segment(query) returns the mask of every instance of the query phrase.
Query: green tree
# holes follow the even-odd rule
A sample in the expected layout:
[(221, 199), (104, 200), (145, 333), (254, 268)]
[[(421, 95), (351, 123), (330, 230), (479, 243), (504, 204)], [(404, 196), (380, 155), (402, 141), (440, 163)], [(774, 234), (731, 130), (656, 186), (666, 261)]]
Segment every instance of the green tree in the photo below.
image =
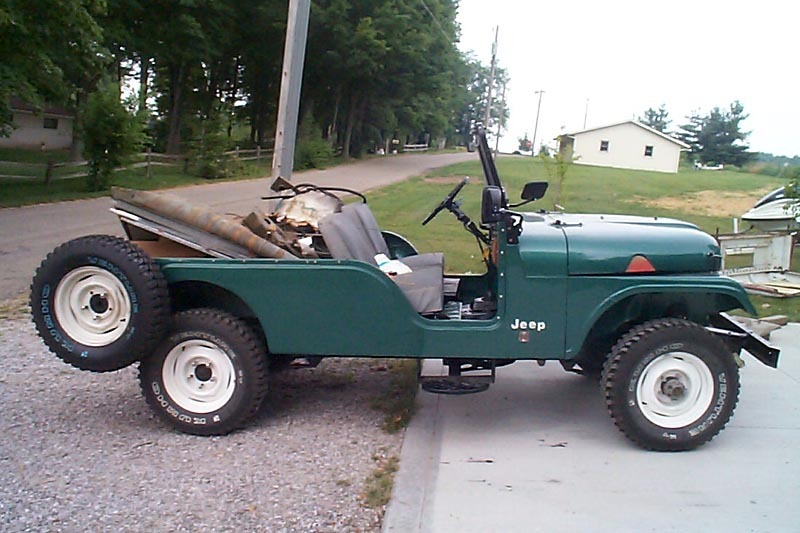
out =
[(671, 122), (668, 118), (669, 113), (666, 109), (665, 104), (661, 104), (658, 109), (648, 108), (643, 115), (638, 117), (639, 122), (662, 133), (666, 133), (668, 127)]
[(742, 131), (741, 123), (749, 116), (744, 111), (743, 105), (736, 100), (725, 110), (715, 106), (705, 117), (697, 112), (688, 117), (688, 123), (680, 126), (682, 131), (677, 135), (691, 147), (691, 153), (703, 163), (711, 163), (741, 166), (751, 160), (754, 154), (748, 152), (749, 147), (745, 142), (750, 133)]
[(564, 186), (569, 169), (580, 156), (574, 156), (572, 150), (559, 150), (551, 157), (545, 149), (538, 154), (538, 156), (544, 164), (546, 172), (549, 178), (550, 182), (556, 184), (556, 191), (554, 197), (554, 206), (556, 209), (563, 210), (564, 192)]
[[(344, 157), (383, 145), (393, 137), (412, 142), (451, 136), (459, 130), (470, 131), (471, 116), (466, 117), (467, 127), (460, 123), (463, 108), (473, 99), (475, 115), (481, 113), (486, 91), (468, 90), (474, 72), (457, 48), (456, 0), (427, 0), (422, 8), (418, 0), (314, 0), (311, 13), (300, 118), (310, 115), (317, 130), (306, 140), (325, 139), (332, 146), (340, 146)], [(249, 121), (251, 141), (263, 144), (273, 135), (287, 12), (284, 0), (154, 0), (108, 0), (108, 13), (102, 20), (107, 46), (112, 52), (117, 71), (139, 74), (141, 110), (149, 93), (156, 101), (154, 128), (167, 152), (179, 152), (188, 140), (194, 145), (208, 134), (203, 121), (218, 120), (230, 136), (234, 120)], [(507, 107), (501, 101), (493, 115), (493, 122), (507, 115)], [(496, 81), (495, 94), (499, 96), (503, 72)]]
[(702, 150), (702, 146), (700, 143), (700, 134), (705, 125), (705, 117), (701, 115), (699, 111), (695, 110), (687, 117), (687, 122), (679, 126), (679, 131), (675, 134), (678, 138), (690, 146), (690, 152), (694, 157), (698, 157)]
[[(487, 104), (490, 67), (483, 65), (472, 56), (463, 57), (464, 64), (462, 68), (465, 72), (460, 85), (460, 93), (457, 97), (459, 104), (456, 129), (457, 135), (467, 141), (471, 139), (476, 123), (483, 123)], [(493, 100), (489, 124), (485, 126), (487, 131), (496, 131), (497, 123), (506, 124), (510, 114), (507, 103), (501, 99), (504, 85), (508, 83), (509, 79), (507, 71), (502, 68), (496, 68), (493, 86)]]
[(112, 172), (124, 163), (127, 157), (140, 150), (144, 138), (141, 121), (119, 101), (119, 85), (109, 82), (101, 82), (95, 91), (88, 96), (84, 113), (80, 124), (84, 141), (84, 155), (89, 162), (90, 171), (87, 180), (87, 188), (92, 191), (99, 191), (107, 189), (110, 183)]
[(745, 114), (741, 102), (735, 101), (726, 111), (715, 107), (708, 115), (703, 129), (700, 133), (699, 141), (702, 146), (701, 159), (704, 163), (709, 162), (741, 166), (747, 163), (753, 156), (748, 152), (749, 146), (745, 143), (749, 133), (742, 131), (741, 124), (749, 115)]
[(315, 119), (332, 143), (341, 145), (344, 158), (369, 147), (384, 144), (387, 139), (398, 138), (412, 141), (451, 134), (459, 105), (458, 98), (462, 86), (459, 82), (463, 60), (455, 45), (457, 39), (456, 2), (449, 0), (427, 0), (423, 10), (417, 0), (318, 0), (313, 5), (309, 36), (304, 94), (307, 111), (312, 101)]
[(10, 97), (15, 96), (41, 107), (46, 102), (76, 105), (77, 91), (91, 80), (96, 80), (107, 60), (107, 53), (102, 44), (102, 31), (95, 18), (102, 13), (105, 5), (104, 0), (5, 0), (0, 6), (0, 135), (10, 134), (11, 114), (8, 106)]

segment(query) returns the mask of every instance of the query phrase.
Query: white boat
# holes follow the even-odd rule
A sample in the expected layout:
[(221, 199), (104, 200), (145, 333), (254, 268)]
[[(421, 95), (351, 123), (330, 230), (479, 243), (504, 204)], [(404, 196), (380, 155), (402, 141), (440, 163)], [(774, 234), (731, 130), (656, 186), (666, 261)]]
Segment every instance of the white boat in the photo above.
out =
[(772, 232), (777, 231), (792, 231), (800, 229), (800, 198), (787, 198), (783, 186), (763, 197), (747, 212), (742, 217), (743, 221), (762, 231)]

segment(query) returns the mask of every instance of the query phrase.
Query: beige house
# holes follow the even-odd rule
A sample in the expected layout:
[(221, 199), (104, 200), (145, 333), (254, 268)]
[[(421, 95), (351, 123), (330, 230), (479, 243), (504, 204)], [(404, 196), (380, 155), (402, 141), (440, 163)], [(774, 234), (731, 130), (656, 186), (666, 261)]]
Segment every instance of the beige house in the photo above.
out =
[(689, 145), (633, 120), (563, 135), (558, 138), (560, 151), (570, 151), (577, 157), (576, 164), (676, 173), (678, 169), (681, 151), (689, 150)]
[(46, 105), (41, 111), (19, 98), (10, 98), (9, 105), (13, 115), (13, 128), (9, 137), (0, 137), (0, 147), (9, 148), (30, 148), (50, 150), (69, 148), (72, 144), (74, 115), (69, 109), (56, 106)]

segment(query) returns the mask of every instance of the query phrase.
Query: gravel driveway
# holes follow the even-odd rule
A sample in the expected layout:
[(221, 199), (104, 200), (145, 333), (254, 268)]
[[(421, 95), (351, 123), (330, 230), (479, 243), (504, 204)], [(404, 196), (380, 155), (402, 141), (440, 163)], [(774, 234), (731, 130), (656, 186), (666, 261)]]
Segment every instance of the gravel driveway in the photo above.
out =
[(360, 499), (365, 480), (383, 458), (399, 455), (401, 435), (389, 435), (380, 428), (383, 416), (369, 406), (372, 399), (384, 392), (390, 378), (383, 365), (370, 360), (330, 359), (315, 369), (293, 370), (276, 375), (264, 410), (249, 428), (224, 437), (198, 437), (176, 433), (160, 423), (150, 411), (140, 393), (136, 367), (105, 374), (83, 373), (59, 361), (43, 346), (27, 317), (0, 320), (0, 357), (5, 368), (0, 376), (0, 529), (7, 531), (377, 531), (383, 510), (367, 509)]

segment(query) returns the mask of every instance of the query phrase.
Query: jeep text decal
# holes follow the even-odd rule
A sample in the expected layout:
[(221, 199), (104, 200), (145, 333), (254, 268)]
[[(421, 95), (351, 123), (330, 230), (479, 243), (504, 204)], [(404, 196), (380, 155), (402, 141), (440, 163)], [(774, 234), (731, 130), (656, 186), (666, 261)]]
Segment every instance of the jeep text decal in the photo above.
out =
[(511, 330), (531, 330), (539, 332), (543, 331), (547, 328), (546, 322), (540, 321), (526, 321), (515, 318), (513, 323), (511, 325)]

